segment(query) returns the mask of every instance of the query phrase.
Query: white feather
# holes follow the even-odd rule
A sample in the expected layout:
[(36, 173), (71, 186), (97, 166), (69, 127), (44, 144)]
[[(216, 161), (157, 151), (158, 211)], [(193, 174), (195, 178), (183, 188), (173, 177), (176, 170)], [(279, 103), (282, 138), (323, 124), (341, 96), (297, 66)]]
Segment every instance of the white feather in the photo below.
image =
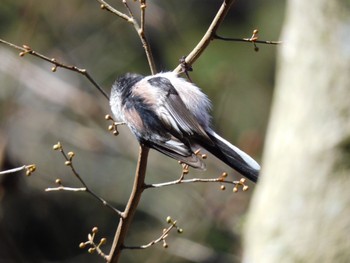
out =
[(237, 147), (233, 145), (229, 142), (223, 138), (213, 131), (211, 129), (210, 133), (217, 139), (224, 143), (230, 148), (238, 154), (239, 154), (242, 159), (250, 166), (254, 169), (256, 170), (260, 170), (260, 165), (252, 158), (247, 154), (241, 150)]

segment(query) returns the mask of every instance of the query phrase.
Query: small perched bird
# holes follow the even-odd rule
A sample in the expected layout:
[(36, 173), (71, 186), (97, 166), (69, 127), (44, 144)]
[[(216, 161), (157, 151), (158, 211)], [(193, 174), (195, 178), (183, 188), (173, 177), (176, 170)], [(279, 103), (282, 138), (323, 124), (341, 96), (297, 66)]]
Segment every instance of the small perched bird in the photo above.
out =
[(253, 182), (257, 181), (260, 168), (259, 164), (248, 155), (221, 137), (210, 128), (211, 117), (209, 113), (211, 103), (207, 96), (196, 86), (171, 71), (150, 76), (143, 76), (138, 74), (128, 73), (116, 80), (112, 87), (110, 99), (110, 105), (113, 113), (117, 119), (127, 124), (140, 143), (192, 167), (204, 170), (205, 166), (202, 159), (195, 153), (199, 148), (206, 150)]

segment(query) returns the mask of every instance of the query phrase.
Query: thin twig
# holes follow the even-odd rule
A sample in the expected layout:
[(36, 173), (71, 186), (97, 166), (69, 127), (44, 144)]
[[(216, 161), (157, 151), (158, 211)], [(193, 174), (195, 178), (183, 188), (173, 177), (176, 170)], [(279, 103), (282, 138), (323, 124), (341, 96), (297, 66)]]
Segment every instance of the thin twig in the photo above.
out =
[(70, 167), (71, 170), (73, 174), (80, 182), (83, 186), (83, 188), (76, 188), (64, 187), (59, 179), (55, 181), (59, 183), (59, 187), (53, 188), (48, 188), (44, 190), (48, 192), (53, 191), (63, 190), (79, 192), (80, 191), (84, 191), (86, 192), (102, 203), (102, 204), (110, 209), (121, 217), (122, 217), (122, 212), (116, 208), (104, 199), (96, 194), (95, 192), (91, 190), (76, 170), (73, 163), (73, 159), (74, 153), (69, 151), (68, 156), (65, 152), (61, 144), (62, 143), (57, 143), (53, 148), (60, 151), (66, 161), (65, 164)]
[(127, 2), (127, 0), (122, 0), (123, 3), (129, 14), (129, 16), (132, 20), (133, 18), (134, 17), (132, 12)]
[(91, 233), (88, 234), (88, 240), (79, 244), (79, 247), (82, 249), (87, 248), (85, 247), (89, 246), (88, 251), (89, 253), (93, 253), (95, 252), (99, 255), (104, 259), (107, 260), (107, 255), (102, 251), (101, 246), (103, 246), (105, 243), (106, 245), (107, 239), (102, 237), (98, 243), (95, 242), (95, 238), (98, 231), (98, 227), (94, 226), (96, 227), (93, 227)]
[(216, 39), (227, 41), (242, 42), (247, 42), (265, 44), (277, 45), (282, 44), (282, 41), (275, 41), (261, 40), (249, 38), (230, 38), (218, 36), (216, 33), (214, 37)]
[(177, 180), (161, 183), (150, 184), (146, 184), (145, 188), (159, 188), (167, 186), (171, 186), (180, 184), (193, 183), (213, 183), (217, 182), (221, 183), (237, 185), (241, 182), (239, 181), (233, 181), (225, 180), (221, 177), (217, 177), (219, 178), (207, 178), (209, 179), (203, 178), (196, 178)]
[(103, 96), (109, 100), (109, 96), (108, 95), (97, 83), (88, 72), (86, 69), (82, 69), (72, 65), (67, 65), (62, 63), (58, 61), (54, 58), (50, 58), (36, 51), (32, 50), (29, 46), (25, 45), (23, 45), (23, 47), (18, 46), (14, 44), (1, 39), (0, 38), (0, 43), (2, 43), (16, 49), (21, 51), (19, 55), (22, 57), (23, 56), (27, 54), (37, 57), (54, 65), (55, 66), (51, 69), (54, 73), (56, 71), (58, 67), (65, 68), (65, 69), (73, 71), (83, 75), (84, 76), (101, 92)]
[(29, 176), (36, 170), (36, 166), (35, 164), (31, 164), (29, 165), (23, 165), (23, 166), (11, 169), (2, 171), (0, 171), (0, 175), (8, 174), (10, 173), (14, 173), (24, 170), (26, 170), (26, 175)]
[(46, 192), (57, 191), (66, 191), (79, 192), (83, 191), (81, 192), (86, 192), (87, 190), (88, 189), (84, 187), (82, 188), (76, 188), (70, 187), (58, 186), (60, 187), (46, 188), (45, 190)]
[(141, 6), (140, 4), (141, 12), (141, 27), (133, 15), (126, 2), (127, 1), (123, 1), (123, 2), (126, 7), (128, 11), (130, 16), (127, 15), (119, 11), (103, 0), (96, 0), (101, 3), (101, 8), (112, 13), (125, 20), (133, 25), (139, 37), (145, 52), (150, 69), (152, 75), (156, 74), (157, 72), (153, 56), (150, 45), (145, 34), (144, 25), (145, 14), (146, 4), (143, 5), (144, 0), (141, 1)]
[(140, 14), (141, 20), (141, 29), (144, 33), (145, 29), (145, 16), (146, 4), (146, 0), (140, 0), (140, 4), (141, 16)]
[(176, 228), (176, 224), (172, 224), (166, 229), (165, 229), (160, 237), (154, 240), (153, 240), (147, 244), (139, 246), (124, 246), (124, 249), (136, 250), (137, 249), (145, 249), (150, 247), (160, 242), (163, 242), (164, 240), (168, 235), (170, 231), (174, 228)]
[(106, 10), (116, 15), (130, 23), (133, 23), (133, 18), (128, 16), (125, 14), (112, 7), (112, 6), (105, 1), (103, 0), (96, 0), (101, 3), (101, 9)]
[(138, 163), (133, 186), (132, 191), (125, 209), (119, 222), (118, 226), (110, 252), (108, 258), (108, 263), (117, 263), (120, 256), (121, 251), (124, 247), (124, 241), (139, 202), (143, 191), (145, 188), (144, 182), (146, 173), (147, 163), (149, 148), (141, 145), (140, 147)]
[[(202, 38), (193, 50), (187, 55), (185, 59), (185, 63), (189, 66), (190, 66), (196, 61), (212, 40), (213, 40), (217, 30), (221, 24), (229, 10), (234, 1), (235, 0), (224, 0), (221, 6), (213, 20), (208, 29)], [(183, 67), (182, 67), (180, 63), (174, 70), (175, 71), (173, 72), (180, 73)]]
[(0, 175), (6, 174), (13, 173), (24, 170), (26, 167), (26, 165), (23, 165), (23, 166), (7, 170), (1, 171), (0, 170)]

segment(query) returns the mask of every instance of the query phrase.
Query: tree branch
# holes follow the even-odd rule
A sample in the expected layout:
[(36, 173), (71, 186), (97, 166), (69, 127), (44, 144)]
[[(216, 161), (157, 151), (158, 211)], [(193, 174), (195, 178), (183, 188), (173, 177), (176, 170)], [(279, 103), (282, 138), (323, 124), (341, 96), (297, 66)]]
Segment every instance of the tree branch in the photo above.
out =
[(2, 175), (6, 174), (20, 172), (18, 171), (26, 170), (26, 175), (29, 176), (36, 170), (36, 165), (34, 164), (30, 164), (32, 165), (23, 165), (23, 166), (11, 169), (2, 171), (0, 171), (0, 175)]
[(104, 199), (96, 194), (95, 192), (91, 190), (76, 170), (73, 164), (73, 157), (75, 156), (74, 152), (68, 152), (68, 154), (66, 154), (60, 142), (59, 142), (53, 146), (53, 149), (56, 150), (60, 151), (66, 161), (65, 160), (65, 165), (70, 167), (71, 170), (74, 175), (80, 182), (83, 186), (82, 188), (77, 188), (67, 187), (63, 186), (61, 180), (57, 178), (56, 182), (59, 186), (55, 188), (46, 188), (45, 190), (46, 192), (57, 191), (67, 191), (82, 192), (80, 191), (86, 192), (102, 203), (102, 204), (110, 209), (116, 213), (121, 217), (122, 217), (122, 212), (120, 211)]
[(145, 184), (144, 184), (146, 172), (149, 149), (142, 145), (140, 147), (139, 156), (134, 182), (131, 195), (124, 211), (121, 216), (111, 249), (108, 257), (107, 262), (112, 263), (117, 263), (120, 257), (121, 251), (124, 247), (124, 241), (139, 202), (143, 191), (145, 188)]
[(169, 232), (174, 228), (176, 228), (178, 233), (182, 233), (183, 231), (182, 229), (177, 226), (176, 221), (173, 221), (169, 215), (167, 218), (167, 222), (171, 225), (167, 228), (163, 229), (163, 231), (162, 235), (158, 238), (154, 240), (153, 240), (147, 244), (139, 246), (124, 246), (124, 249), (145, 249), (150, 247), (158, 243), (163, 242), (163, 247), (165, 248), (169, 247), (168, 246), (165, 240), (168, 236)]
[[(189, 66), (191, 66), (200, 56), (209, 44), (214, 38), (217, 30), (223, 21), (230, 8), (234, 1), (235, 0), (224, 0), (220, 8), (217, 13), (208, 29), (202, 38), (196, 46), (186, 57), (184, 63)], [(180, 62), (180, 64), (174, 69), (174, 72), (179, 73), (181, 72), (183, 67)]]
[(141, 27), (133, 15), (126, 1), (124, 0), (123, 0), (123, 4), (124, 4), (129, 13), (129, 16), (119, 11), (107, 3), (106, 1), (102, 0), (96, 0), (101, 3), (101, 8), (112, 13), (125, 20), (133, 25), (139, 37), (145, 52), (150, 69), (152, 75), (156, 74), (157, 72), (153, 56), (150, 45), (145, 34), (144, 25), (145, 27), (145, 11), (147, 6), (146, 4), (146, 0), (141, 0), (140, 2), (141, 18)]
[(67, 65), (62, 63), (58, 61), (54, 58), (50, 58), (38, 52), (33, 50), (27, 45), (23, 45), (23, 47), (21, 47), (1, 39), (0, 38), (0, 43), (2, 43), (6, 45), (21, 51), (19, 54), (20, 58), (27, 54), (37, 57), (50, 63), (54, 65), (51, 70), (54, 72), (56, 71), (58, 67), (61, 67), (78, 73), (83, 75), (84, 76), (101, 92), (103, 96), (109, 100), (109, 96), (108, 95), (97, 83), (88, 72), (86, 69), (82, 69), (72, 65)]

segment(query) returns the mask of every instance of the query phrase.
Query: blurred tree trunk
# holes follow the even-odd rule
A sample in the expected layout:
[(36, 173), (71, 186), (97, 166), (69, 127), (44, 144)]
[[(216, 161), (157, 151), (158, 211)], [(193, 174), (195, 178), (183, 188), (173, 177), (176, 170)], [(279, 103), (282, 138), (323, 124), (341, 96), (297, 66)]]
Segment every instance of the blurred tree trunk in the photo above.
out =
[(346, 0), (288, 0), (286, 18), (282, 39), (285, 43), (280, 47), (276, 88), (264, 153), (262, 176), (253, 198), (245, 235), (245, 245), (244, 262), (279, 262), (350, 262), (350, 2)]

